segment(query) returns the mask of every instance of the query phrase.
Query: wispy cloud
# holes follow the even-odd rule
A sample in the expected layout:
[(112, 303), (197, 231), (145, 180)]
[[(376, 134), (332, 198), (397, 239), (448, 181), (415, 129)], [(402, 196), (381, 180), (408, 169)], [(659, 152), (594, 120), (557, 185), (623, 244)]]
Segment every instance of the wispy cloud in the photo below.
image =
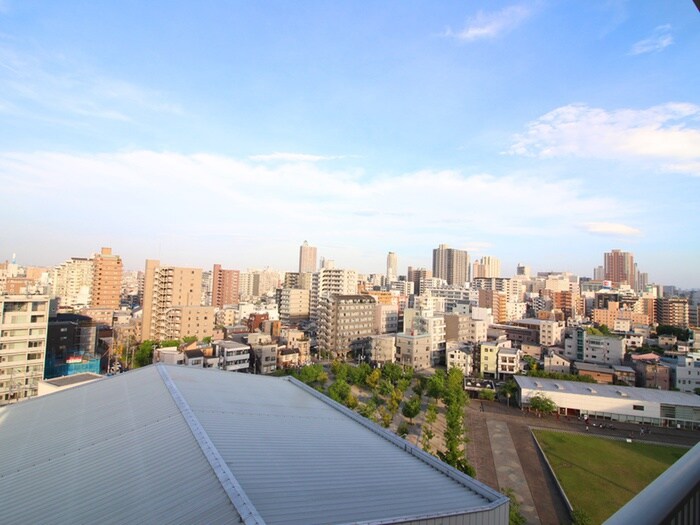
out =
[(591, 222), (583, 224), (584, 229), (590, 233), (599, 235), (623, 237), (638, 236), (642, 234), (641, 230), (624, 224), (604, 222)]
[(282, 152), (273, 152), (275, 153), (249, 156), (249, 159), (253, 161), (264, 162), (317, 162), (329, 160), (335, 160), (345, 158), (342, 156), (326, 156), (302, 153)]
[(159, 113), (182, 114), (182, 110), (175, 104), (168, 103), (164, 94), (118, 79), (103, 75), (87, 66), (72, 63), (66, 57), (48, 52), (38, 51), (34, 53), (18, 52), (8, 45), (0, 45), (0, 87), (6, 100), (11, 102), (15, 113), (27, 117), (46, 119), (72, 119), (81, 120), (86, 117), (102, 120), (133, 121), (144, 113)]
[(473, 17), (469, 18), (464, 28), (456, 32), (448, 28), (443, 36), (451, 37), (461, 41), (468, 42), (483, 39), (494, 38), (515, 28), (527, 18), (531, 13), (530, 9), (521, 5), (513, 5), (496, 12), (487, 13), (480, 11)]
[(632, 47), (629, 53), (631, 55), (637, 55), (658, 52), (673, 44), (673, 38), (671, 34), (671, 25), (662, 25), (655, 28), (651, 36), (635, 43)]
[(609, 111), (580, 104), (567, 105), (556, 109), (529, 123), (525, 133), (517, 135), (508, 153), (542, 158), (565, 157), (579, 157), (625, 159), (656, 159), (661, 167), (690, 162), (700, 162), (700, 106), (688, 103), (668, 103), (641, 110), (623, 109)]

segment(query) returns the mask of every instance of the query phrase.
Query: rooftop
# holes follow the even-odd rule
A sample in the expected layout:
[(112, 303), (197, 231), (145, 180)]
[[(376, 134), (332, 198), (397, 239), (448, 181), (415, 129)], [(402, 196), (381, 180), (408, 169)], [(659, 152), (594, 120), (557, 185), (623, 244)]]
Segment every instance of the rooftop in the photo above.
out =
[(444, 464), (414, 446), (292, 378), (278, 378), (158, 364), (15, 405), (0, 408), (0, 491), (3, 495), (3, 520), (9, 523), (65, 523), (110, 521), (178, 523), (399, 523), (452, 516), (493, 517), (487, 522), (508, 523), (508, 498)]
[(700, 408), (700, 396), (680, 392), (624, 386), (549, 379), (515, 375), (514, 379), (520, 388), (556, 393), (563, 393), (619, 399), (623, 397), (635, 400), (672, 405)]

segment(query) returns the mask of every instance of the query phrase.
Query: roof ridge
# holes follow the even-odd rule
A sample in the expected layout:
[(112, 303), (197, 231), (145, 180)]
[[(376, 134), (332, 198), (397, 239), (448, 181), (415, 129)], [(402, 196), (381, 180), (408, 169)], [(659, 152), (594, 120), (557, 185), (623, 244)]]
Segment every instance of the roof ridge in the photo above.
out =
[(245, 493), (242, 487), (211, 440), (182, 394), (179, 390), (170, 376), (165, 365), (161, 364), (155, 364), (159, 374), (177, 407), (191, 430), (195, 440), (206, 458), (234, 507), (246, 525), (265, 525), (265, 522), (254, 505)]

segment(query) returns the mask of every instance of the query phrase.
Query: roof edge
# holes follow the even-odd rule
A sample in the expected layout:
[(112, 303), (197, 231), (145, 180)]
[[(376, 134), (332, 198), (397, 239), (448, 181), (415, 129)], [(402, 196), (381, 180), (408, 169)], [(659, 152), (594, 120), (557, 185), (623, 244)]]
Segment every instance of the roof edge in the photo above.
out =
[[(388, 441), (405, 452), (415, 457), (465, 487), (480, 495), (491, 502), (487, 505), (470, 508), (456, 514), (465, 514), (494, 509), (510, 501), (508, 497), (477, 480), (441, 461), (437, 458), (353, 411), (293, 377), (287, 375), (284, 379), (290, 382), (354, 421)], [(385, 523), (399, 523), (399, 519), (403, 521), (412, 519), (425, 518), (424, 516), (404, 516), (388, 520)]]

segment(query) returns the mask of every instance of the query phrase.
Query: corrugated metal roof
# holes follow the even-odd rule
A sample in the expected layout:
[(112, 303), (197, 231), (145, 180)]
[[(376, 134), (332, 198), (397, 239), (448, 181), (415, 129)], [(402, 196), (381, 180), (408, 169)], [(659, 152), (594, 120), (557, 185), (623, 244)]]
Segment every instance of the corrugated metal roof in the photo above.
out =
[[(507, 519), (507, 498), (458, 472), (302, 384), (291, 380), (185, 367), (156, 365), (0, 409), (0, 492), (3, 496), (2, 523), (60, 523), (115, 522), (222, 523), (254, 520), (267, 523), (385, 523), (465, 514), (492, 524)], [(471, 518), (454, 523), (473, 522)]]
[(681, 406), (700, 407), (700, 396), (681, 392), (660, 390), (655, 389), (601, 384), (595, 384), (573, 381), (564, 381), (515, 375), (514, 379), (521, 388), (532, 389), (538, 389), (545, 392), (554, 392), (559, 391), (555, 384), (563, 385), (565, 393), (588, 395), (592, 393), (590, 389), (594, 387), (595, 393), (598, 397), (604, 397), (619, 398), (622, 392), (632, 400), (646, 401), (650, 402)]
[(239, 523), (239, 517), (196, 442), (190, 430), (158, 375), (155, 367), (149, 367), (17, 404), (0, 408), (0, 493), (2, 497), (0, 520), (3, 524), (48, 523), (56, 524), (93, 523)]

